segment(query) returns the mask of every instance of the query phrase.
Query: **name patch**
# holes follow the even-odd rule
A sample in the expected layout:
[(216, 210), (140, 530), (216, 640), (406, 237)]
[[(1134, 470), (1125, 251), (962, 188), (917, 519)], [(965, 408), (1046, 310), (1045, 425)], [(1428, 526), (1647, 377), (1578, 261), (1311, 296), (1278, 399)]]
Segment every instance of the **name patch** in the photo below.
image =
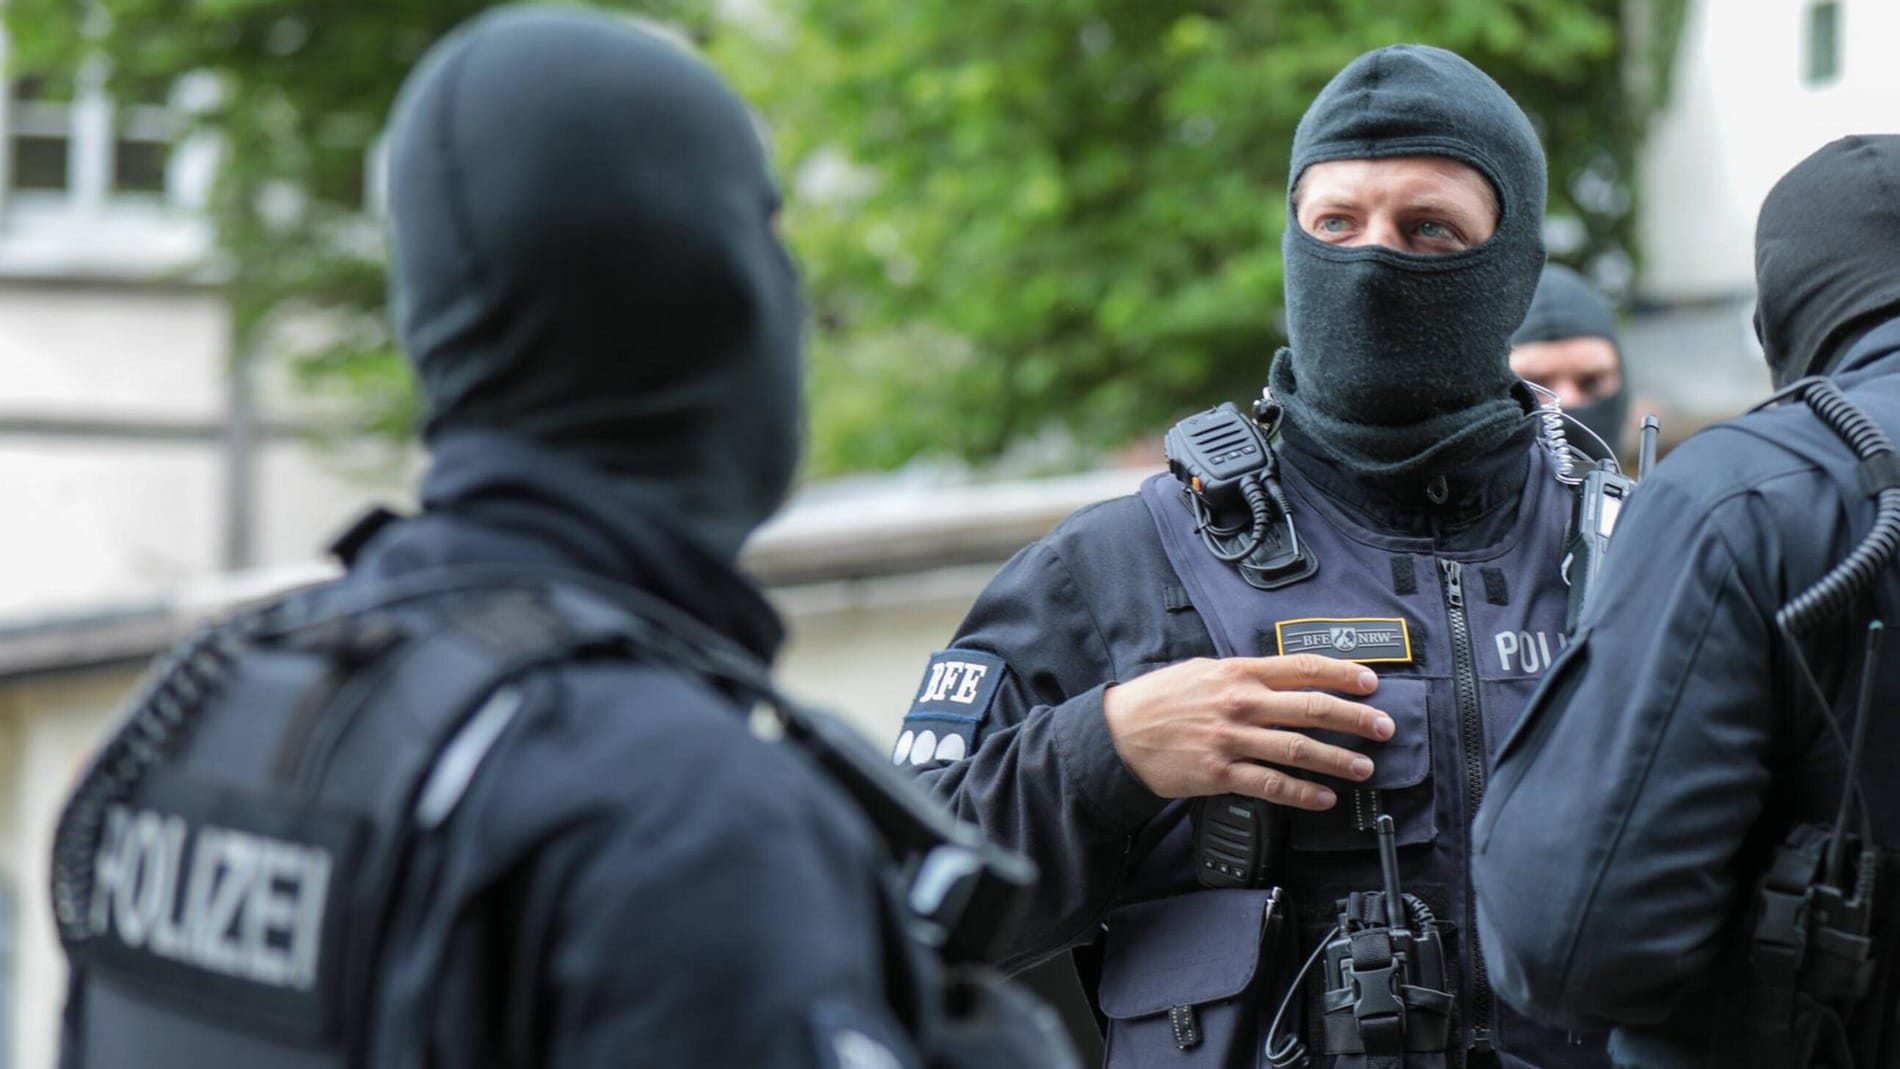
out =
[(1308, 653), (1335, 659), (1366, 663), (1410, 663), (1413, 659), (1407, 620), (1401, 618), (1306, 618), (1275, 622), (1276, 646), (1280, 655)]

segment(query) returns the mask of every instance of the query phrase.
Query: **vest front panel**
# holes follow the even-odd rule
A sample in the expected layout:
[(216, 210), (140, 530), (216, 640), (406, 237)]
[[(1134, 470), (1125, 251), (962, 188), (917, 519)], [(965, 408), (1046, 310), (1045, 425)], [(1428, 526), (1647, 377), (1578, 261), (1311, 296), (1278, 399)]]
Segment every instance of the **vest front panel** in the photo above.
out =
[[(1370, 756), (1377, 771), (1363, 785), (1300, 772), (1334, 789), (1339, 803), (1327, 812), (1292, 811), (1289, 843), (1275, 880), (1288, 894), (1297, 917), (1301, 960), (1333, 927), (1336, 899), (1381, 887), (1373, 821), (1382, 812), (1395, 818), (1403, 890), (1420, 897), (1450, 930), (1446, 946), (1456, 952), (1462, 1028), (1481, 1015), (1508, 1065), (1606, 1065), (1599, 1042), (1586, 1047), (1499, 1009), (1487, 993), (1473, 1000), (1479, 968), (1465, 934), (1473, 929), (1466, 871), (1469, 830), (1493, 756), (1521, 714), (1540, 677), (1562, 647), (1568, 589), (1561, 576), (1562, 547), (1575, 495), (1555, 479), (1543, 450), (1534, 449), (1515, 523), (1500, 543), (1476, 551), (1441, 552), (1430, 537), (1397, 536), (1361, 527), (1283, 460), (1281, 468), (1301, 540), (1319, 563), (1315, 575), (1271, 592), (1255, 588), (1203, 546), (1179, 483), (1162, 474), (1141, 488), (1170, 560), (1223, 657), (1303, 653), (1359, 661), (1379, 673), (1380, 686), (1365, 702), (1392, 716), (1396, 734), (1384, 744), (1320, 731), (1311, 735)], [(1184, 821), (1144, 859), (1130, 886), (1196, 894), (1190, 834)]]

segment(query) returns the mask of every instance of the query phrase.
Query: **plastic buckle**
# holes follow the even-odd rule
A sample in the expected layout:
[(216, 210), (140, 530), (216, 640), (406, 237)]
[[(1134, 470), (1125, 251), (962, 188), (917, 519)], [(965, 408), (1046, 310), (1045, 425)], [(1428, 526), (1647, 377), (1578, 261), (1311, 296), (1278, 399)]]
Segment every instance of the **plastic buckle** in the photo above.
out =
[(1805, 950), (1808, 940), (1808, 914), (1812, 896), (1812, 888), (1808, 888), (1798, 895), (1765, 889), (1760, 896), (1761, 912), (1755, 927), (1753, 942), (1779, 948), (1794, 949), (1798, 955)]
[(1405, 1008), (1398, 996), (1400, 964), (1395, 962), (1383, 966), (1362, 970), (1355, 966), (1349, 973), (1355, 996), (1353, 1007), (1353, 1017), (1362, 1023), (1384, 1017), (1396, 1017), (1402, 1021)]

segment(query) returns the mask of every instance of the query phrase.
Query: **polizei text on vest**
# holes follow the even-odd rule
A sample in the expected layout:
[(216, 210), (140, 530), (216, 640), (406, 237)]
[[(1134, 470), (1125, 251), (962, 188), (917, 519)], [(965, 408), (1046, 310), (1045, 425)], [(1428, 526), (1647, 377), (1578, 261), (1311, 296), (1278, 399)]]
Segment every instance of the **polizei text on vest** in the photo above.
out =
[(109, 810), (96, 864), (90, 917), (94, 933), (115, 938), (126, 946), (224, 976), (293, 990), (308, 990), (315, 984), (332, 859), (324, 848), (206, 824), (195, 827), (176, 814), (113, 805)]

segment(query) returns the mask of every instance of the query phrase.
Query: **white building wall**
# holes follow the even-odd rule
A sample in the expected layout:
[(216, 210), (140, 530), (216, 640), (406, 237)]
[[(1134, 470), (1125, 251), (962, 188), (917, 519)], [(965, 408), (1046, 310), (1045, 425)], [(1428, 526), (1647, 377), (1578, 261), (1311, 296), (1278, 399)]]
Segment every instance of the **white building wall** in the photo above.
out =
[[(222, 442), (7, 433), (6, 420), (20, 418), (143, 421), (217, 428), (227, 413), (228, 313), (217, 295), (190, 287), (0, 282), (0, 486), (7, 488), (8, 522), (0, 526), (0, 615), (20, 615), (67, 605), (134, 600), (221, 569), (227, 507), (226, 454)], [(308, 560), (370, 500), (406, 501), (417, 458), (382, 446), (350, 449), (276, 438), (257, 446), (253, 518), (258, 565)], [(267, 381), (261, 398), (266, 415), (287, 410)]]
[(85, 441), (66, 438), (0, 438), (0, 486), (5, 486), (10, 516), (0, 532), (0, 612), (24, 615), (37, 608), (94, 601), (134, 600), (187, 578), (216, 570), (222, 483), (220, 460), (212, 449), (192, 445)]
[(164, 416), (179, 419), (213, 420), (221, 416), (225, 403), (224, 376), (228, 316), (222, 301), (207, 291), (177, 287), (70, 285), (16, 282), (0, 287), (0, 414), (84, 414), (90, 416)]
[(1839, 77), (1824, 85), (1808, 85), (1804, 78), (1810, 0), (1700, 0), (1692, 3), (1676, 63), (1670, 104), (1657, 118), (1639, 162), (1642, 193), (1638, 234), (1644, 258), (1637, 291), (1646, 299), (1674, 303), (1753, 293), (1753, 224), (1766, 191), (1795, 163), (1830, 140), (1852, 133), (1900, 133), (1900, 65), (1891, 61), (1891, 43), (1900, 37), (1900, 5), (1887, 0), (1839, 0), (1841, 49)]

